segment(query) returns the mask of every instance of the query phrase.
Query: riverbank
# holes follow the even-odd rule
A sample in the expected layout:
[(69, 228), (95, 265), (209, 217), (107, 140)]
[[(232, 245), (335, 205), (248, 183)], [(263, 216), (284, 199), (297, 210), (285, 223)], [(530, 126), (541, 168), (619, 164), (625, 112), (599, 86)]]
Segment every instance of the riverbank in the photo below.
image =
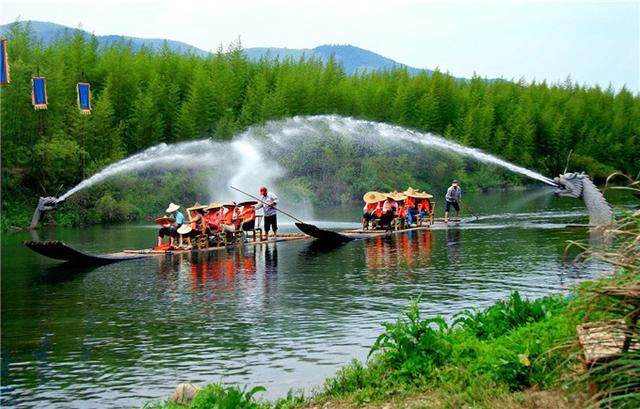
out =
[[(307, 397), (291, 395), (276, 402), (261, 402), (254, 399), (253, 395), (235, 387), (209, 385), (199, 392), (189, 408), (227, 407), (262, 408), (443, 407), (583, 407), (599, 401), (603, 404), (615, 402), (616, 407), (636, 407), (640, 400), (639, 353), (625, 353), (606, 364), (586, 371), (581, 361), (582, 353), (576, 337), (576, 326), (582, 323), (627, 318), (638, 311), (637, 299), (640, 295), (640, 264), (638, 242), (640, 238), (640, 211), (621, 219), (616, 228), (624, 232), (615, 252), (602, 253), (595, 249), (587, 249), (584, 256), (602, 260), (621, 267), (613, 276), (581, 283), (567, 298), (557, 295), (534, 300), (523, 299), (516, 291), (508, 300), (500, 301), (485, 310), (470, 309), (456, 315), (452, 322), (447, 322), (441, 317), (425, 318), (420, 315), (420, 299), (413, 300), (402, 312), (396, 322), (384, 324), (384, 331), (375, 342), (366, 362), (354, 361), (325, 382), (316, 392)], [(167, 402), (146, 405), (161, 408), (183, 407)], [(638, 342), (637, 323), (632, 329), (632, 338)]]

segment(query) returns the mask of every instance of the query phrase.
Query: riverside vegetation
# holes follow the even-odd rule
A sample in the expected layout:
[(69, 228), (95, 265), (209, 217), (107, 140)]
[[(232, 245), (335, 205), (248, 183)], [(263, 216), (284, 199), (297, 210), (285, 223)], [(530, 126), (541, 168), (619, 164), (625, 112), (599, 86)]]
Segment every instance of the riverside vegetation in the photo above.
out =
[[(552, 176), (562, 171), (568, 152), (573, 148), (572, 166), (600, 179), (615, 169), (634, 175), (640, 170), (640, 98), (628, 91), (579, 86), (569, 80), (560, 84), (489, 81), (476, 77), (463, 82), (443, 73), (409, 75), (405, 69), (347, 75), (333, 58), (325, 63), (315, 59), (250, 61), (238, 43), (205, 57), (175, 53), (166, 46), (156, 53), (144, 47), (134, 52), (127, 42), (100, 49), (96, 38), (86, 38), (80, 31), (70, 32), (45, 46), (35, 39), (27, 25), (13, 25), (7, 34), (12, 83), (2, 88), (2, 227), (27, 225), (36, 195), (62, 192), (111, 163), (152, 145), (206, 138), (224, 141), (248, 126), (295, 115), (336, 114), (391, 123), (418, 130), (432, 132), (500, 156), (515, 163)], [(128, 177), (106, 183), (74, 198), (55, 215), (57, 222), (65, 225), (133, 220), (157, 212), (158, 204), (178, 198), (195, 200), (199, 186), (189, 173), (176, 172), (159, 180)], [(390, 157), (381, 153), (358, 154), (356, 147), (342, 144), (338, 149), (323, 149), (323, 155), (302, 155), (313, 158), (303, 173), (291, 168), (292, 178), (283, 178), (281, 189), (292, 179), (299, 186), (311, 186), (329, 176), (347, 187), (373, 185), (376, 177), (393, 171), (395, 184), (427, 189), (442, 188), (416, 161), (401, 155)], [(479, 165), (453, 161), (447, 164), (447, 172), (465, 180), (468, 189), (520, 183), (517, 177), (486, 169)], [(30, 78), (38, 73), (46, 77), (49, 106), (46, 112), (35, 112), (31, 105)], [(92, 83), (93, 114), (81, 115), (76, 107), (75, 84), (80, 80)], [(353, 187), (338, 199), (323, 191), (314, 196), (315, 202), (326, 203), (356, 199), (362, 192)], [(332, 169), (354, 168), (349, 174), (331, 174)]]
[[(515, 291), (508, 300), (498, 302), (485, 310), (467, 310), (457, 314), (449, 324), (442, 317), (428, 318), (421, 317), (419, 297), (410, 303), (395, 322), (384, 324), (384, 330), (374, 343), (366, 362), (352, 361), (309, 397), (292, 394), (276, 402), (259, 402), (253, 397), (261, 388), (250, 390), (217, 384), (207, 386), (197, 393), (189, 408), (199, 408), (388, 407), (556, 407), (560, 408), (595, 407), (637, 408), (640, 404), (640, 353), (628, 352), (603, 365), (584, 370), (580, 360), (580, 348), (576, 340), (576, 325), (587, 322), (624, 318), (640, 312), (637, 301), (640, 296), (640, 209), (623, 216), (607, 233), (615, 232), (618, 240), (614, 250), (603, 251), (586, 247), (582, 242), (573, 244), (586, 249), (580, 256), (581, 260), (598, 259), (618, 266), (619, 270), (612, 276), (582, 283), (569, 297), (555, 295), (536, 300), (525, 300)], [(169, 402), (146, 404), (151, 408), (177, 408), (182, 407)], [(640, 331), (637, 326), (631, 329), (633, 342), (638, 342)]]

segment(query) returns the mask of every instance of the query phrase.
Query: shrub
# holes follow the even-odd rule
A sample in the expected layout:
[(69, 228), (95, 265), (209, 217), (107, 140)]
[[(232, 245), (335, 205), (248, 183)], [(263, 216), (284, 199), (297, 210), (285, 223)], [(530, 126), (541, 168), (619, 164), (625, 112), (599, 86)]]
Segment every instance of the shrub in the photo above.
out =
[(488, 339), (500, 336), (511, 330), (520, 326), (539, 321), (550, 316), (555, 312), (559, 310), (563, 303), (562, 299), (558, 296), (551, 296), (532, 301), (527, 300), (523, 300), (518, 291), (511, 293), (510, 298), (506, 301), (499, 301), (492, 306), (482, 311), (475, 308), (462, 311), (455, 316), (454, 321), (454, 326), (459, 326), (466, 330), (471, 332), (480, 339)]
[(430, 373), (433, 368), (445, 364), (449, 358), (452, 348), (450, 339), (448, 335), (449, 330), (445, 320), (441, 317), (422, 319), (419, 309), (420, 297), (411, 302), (408, 306), (403, 308), (401, 317), (394, 323), (383, 323), (385, 330), (376, 340), (370, 351), (369, 356), (379, 351), (381, 362), (394, 370), (396, 375), (407, 378), (416, 378)]

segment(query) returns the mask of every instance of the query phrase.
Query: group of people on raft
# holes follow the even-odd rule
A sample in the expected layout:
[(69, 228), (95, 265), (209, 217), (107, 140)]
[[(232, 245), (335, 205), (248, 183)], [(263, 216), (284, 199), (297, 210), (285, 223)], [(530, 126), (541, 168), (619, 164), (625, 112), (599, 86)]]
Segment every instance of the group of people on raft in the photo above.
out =
[(363, 230), (374, 227), (390, 229), (393, 222), (408, 226), (418, 222), (422, 218), (426, 218), (432, 214), (433, 206), (430, 200), (433, 196), (425, 192), (419, 192), (410, 187), (405, 192), (398, 192), (382, 193), (374, 191), (368, 192), (363, 197), (365, 204), (363, 208)]
[[(363, 220), (362, 218), (363, 230), (375, 226), (381, 228), (391, 229), (393, 223), (405, 227), (409, 227), (426, 218), (433, 220), (434, 204), (430, 201), (434, 196), (423, 191), (419, 192), (410, 187), (404, 192), (381, 193), (374, 191), (369, 192), (364, 195)], [(450, 208), (454, 207), (454, 221), (458, 221), (460, 206), (461, 192), (458, 180), (453, 180), (452, 185), (448, 188), (445, 198), (445, 214), (444, 221), (448, 224)]]
[[(177, 246), (189, 248), (193, 246), (191, 239), (201, 236), (210, 237), (223, 237), (232, 238), (234, 234), (242, 232), (245, 240), (247, 233), (254, 230), (256, 226), (256, 210), (263, 209), (264, 219), (264, 231), (268, 240), (270, 230), (277, 235), (277, 215), (276, 208), (278, 201), (278, 197), (263, 186), (260, 190), (260, 202), (253, 200), (238, 203), (232, 202), (223, 203), (213, 202), (207, 205), (202, 205), (198, 203), (187, 209), (189, 221), (180, 210), (181, 206), (171, 202), (166, 211), (167, 217), (157, 219), (156, 222), (162, 226), (158, 232), (157, 249), (174, 247), (178, 239)], [(163, 245), (163, 242), (165, 237), (169, 237), (169, 242)]]

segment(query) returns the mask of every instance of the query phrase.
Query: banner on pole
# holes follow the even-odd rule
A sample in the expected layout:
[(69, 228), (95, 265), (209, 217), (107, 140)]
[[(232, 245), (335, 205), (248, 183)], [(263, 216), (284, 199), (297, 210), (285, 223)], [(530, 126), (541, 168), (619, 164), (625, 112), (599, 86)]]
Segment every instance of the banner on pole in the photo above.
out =
[(47, 109), (47, 98), (45, 78), (43, 77), (32, 77), (32, 102), (35, 109)]
[(78, 107), (81, 113), (86, 114), (91, 114), (91, 99), (90, 83), (77, 83), (77, 95)]
[(5, 85), (10, 83), (10, 74), (7, 55), (6, 43), (6, 39), (1, 39), (0, 42), (0, 85)]

